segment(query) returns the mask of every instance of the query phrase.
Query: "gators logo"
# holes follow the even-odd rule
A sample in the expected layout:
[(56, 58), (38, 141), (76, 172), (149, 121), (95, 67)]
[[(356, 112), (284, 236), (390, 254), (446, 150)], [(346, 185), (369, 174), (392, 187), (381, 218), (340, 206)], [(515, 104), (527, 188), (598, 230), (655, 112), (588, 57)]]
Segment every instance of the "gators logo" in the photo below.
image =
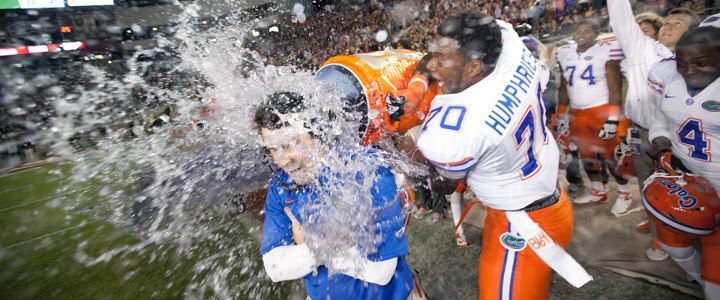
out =
[(704, 109), (711, 112), (716, 112), (720, 111), (720, 102), (713, 100), (707, 100), (709, 101), (705, 101), (702, 105), (703, 109)]
[(683, 187), (678, 184), (670, 182), (666, 180), (659, 181), (659, 183), (668, 189), (668, 195), (673, 195), (677, 194), (680, 198), (678, 201), (678, 203), (682, 208), (689, 209), (695, 206), (698, 202), (697, 198), (689, 194)]
[(516, 252), (521, 251), (527, 246), (526, 240), (520, 237), (516, 236), (509, 232), (504, 232), (499, 238), (501, 245), (508, 250)]

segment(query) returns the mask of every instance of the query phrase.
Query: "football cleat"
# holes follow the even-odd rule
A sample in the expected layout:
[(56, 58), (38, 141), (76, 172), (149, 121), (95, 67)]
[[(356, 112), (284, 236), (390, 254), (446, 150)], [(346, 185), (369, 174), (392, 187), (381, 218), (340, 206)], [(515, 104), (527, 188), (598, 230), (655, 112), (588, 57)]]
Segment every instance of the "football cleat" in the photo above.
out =
[(650, 233), (650, 225), (649, 220), (643, 220), (643, 221), (637, 224), (636, 227), (636, 231), (640, 233), (646, 233), (644, 234)]
[(608, 199), (607, 194), (608, 189), (606, 187), (603, 191), (592, 189), (583, 195), (575, 199), (573, 202), (578, 205), (587, 205), (596, 203), (599, 204), (606, 203)]
[(469, 246), (469, 242), (468, 244), (467, 239), (464, 233), (456, 233), (455, 235), (455, 239), (457, 248), (468, 248)]
[(617, 192), (617, 198), (612, 208), (611, 209), (611, 213), (617, 217), (620, 217), (628, 213), (632, 204), (632, 195), (628, 192)]
[(444, 218), (442, 214), (438, 212), (434, 212), (431, 217), (431, 222), (433, 223), (437, 223), (442, 221), (443, 219)]
[(654, 240), (652, 247), (648, 248), (645, 253), (647, 258), (654, 261), (659, 261), (666, 260), (669, 256), (666, 252), (661, 249), (658, 240)]
[(581, 181), (581, 183), (577, 184), (572, 182), (568, 184), (567, 191), (575, 193), (583, 191), (585, 187), (584, 184), (585, 183)]
[(423, 208), (421, 207), (414, 212), (413, 216), (418, 219), (423, 218), (426, 214), (427, 216), (428, 210), (425, 208)]

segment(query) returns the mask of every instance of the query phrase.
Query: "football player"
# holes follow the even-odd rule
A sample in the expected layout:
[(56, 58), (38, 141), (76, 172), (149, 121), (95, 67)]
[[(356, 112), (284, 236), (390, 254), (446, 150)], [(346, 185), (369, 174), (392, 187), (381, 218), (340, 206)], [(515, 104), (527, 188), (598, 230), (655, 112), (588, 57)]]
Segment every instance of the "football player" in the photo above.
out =
[[(574, 200), (575, 204), (584, 205), (594, 203), (603, 203), (608, 200), (607, 187), (602, 183), (601, 173), (603, 164), (612, 164), (608, 169), (618, 184), (617, 198), (611, 210), (613, 214), (620, 215), (627, 212), (632, 201), (627, 185), (628, 180), (617, 173), (613, 152), (620, 140), (616, 133), (621, 132), (627, 121), (621, 119), (620, 105), (621, 97), (621, 84), (620, 61), (624, 56), (617, 43), (607, 42), (596, 42), (600, 27), (592, 20), (583, 20), (577, 24), (575, 35), (576, 43), (562, 46), (557, 50), (557, 58), (563, 72), (558, 97), (559, 101), (557, 118), (558, 128), (566, 127), (569, 122), (571, 141), (578, 146), (583, 165), (591, 181), (591, 190)], [(569, 117), (566, 111), (569, 105)]]
[[(720, 28), (710, 27), (700, 27), (687, 31), (677, 43), (676, 59), (668, 59), (655, 65), (648, 74), (648, 84), (656, 93), (658, 106), (653, 116), (653, 121), (650, 130), (650, 137), (657, 162), (669, 173), (676, 169), (697, 174), (705, 178), (715, 189), (715, 196), (720, 188), (720, 154), (711, 146), (720, 144), (720, 102), (717, 97), (720, 92)], [(716, 259), (720, 250), (720, 232), (716, 231), (702, 239), (702, 258), (692, 245), (694, 238), (693, 234), (682, 236), (667, 234), (666, 230), (661, 230), (662, 224), (658, 223), (658, 237), (662, 248), (686, 271), (697, 279), (704, 287), (707, 299), (720, 299), (720, 273)], [(662, 215), (682, 214), (682, 211), (662, 211), (656, 214), (646, 205), (649, 215), (662, 222)], [(687, 209), (696, 207), (691, 198), (681, 198), (680, 205)], [(687, 193), (694, 198), (701, 197), (678, 189), (669, 195)], [(709, 201), (712, 196), (705, 195), (698, 201)], [(697, 191), (697, 187), (688, 182), (689, 189)], [(672, 220), (664, 219), (666, 224)], [(718, 216), (714, 215), (716, 222)]]
[[(478, 280), (481, 299), (543, 299), (548, 296), (551, 268), (576, 286), (581, 286), (592, 278), (562, 249), (569, 244), (573, 226), (572, 206), (564, 192), (559, 189), (557, 182), (559, 152), (551, 133), (546, 130), (544, 106), (542, 102), (537, 62), (509, 24), (480, 13), (463, 13), (446, 18), (438, 27), (429, 49), (432, 56), (426, 67), (442, 92), (433, 99), (430, 110), (421, 130), (417, 145), (427, 162), (432, 165), (432, 188), (436, 193), (451, 194), (464, 178), (476, 196), (489, 208), (484, 228)], [(549, 249), (559, 256), (552, 258), (547, 257)]]

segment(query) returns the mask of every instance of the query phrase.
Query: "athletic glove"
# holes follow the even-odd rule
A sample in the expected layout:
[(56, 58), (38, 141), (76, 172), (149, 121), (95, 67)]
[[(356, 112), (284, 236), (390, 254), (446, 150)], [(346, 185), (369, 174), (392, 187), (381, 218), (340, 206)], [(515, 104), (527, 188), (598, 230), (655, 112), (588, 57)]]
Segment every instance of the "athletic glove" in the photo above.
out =
[(677, 170), (687, 173), (693, 173), (685, 166), (680, 159), (673, 155), (670, 149), (666, 149), (659, 152), (654, 158), (655, 163), (656, 165), (657, 171), (662, 172), (669, 174), (675, 174)]
[(399, 121), (404, 113), (404, 105), (406, 101), (406, 97), (401, 95), (397, 97), (392, 93), (388, 93), (385, 100), (387, 107), (387, 111), (391, 120), (394, 121)]
[(563, 116), (557, 118), (557, 132), (558, 136), (569, 136), (570, 132), (569, 123), (569, 119), (566, 117), (561, 117)]
[[(388, 105), (388, 112), (391, 116), (391, 120), (398, 121), (404, 113), (413, 113), (422, 101), (428, 89), (429, 83), (428, 79), (424, 75), (418, 74), (414, 74), (410, 79), (406, 88), (398, 91), (391, 91), (386, 97), (386, 102)], [(398, 111), (396, 108), (390, 106), (402, 106), (402, 109)]]
[(617, 105), (610, 105), (608, 108), (608, 118), (607, 120), (598, 134), (598, 137), (604, 140), (608, 140), (614, 138), (617, 133), (617, 127), (619, 123), (620, 115), (621, 108)]
[(620, 121), (616, 120), (612, 120), (608, 119), (603, 126), (598, 135), (598, 137), (604, 140), (608, 140), (613, 138), (616, 136), (617, 132), (617, 127)]

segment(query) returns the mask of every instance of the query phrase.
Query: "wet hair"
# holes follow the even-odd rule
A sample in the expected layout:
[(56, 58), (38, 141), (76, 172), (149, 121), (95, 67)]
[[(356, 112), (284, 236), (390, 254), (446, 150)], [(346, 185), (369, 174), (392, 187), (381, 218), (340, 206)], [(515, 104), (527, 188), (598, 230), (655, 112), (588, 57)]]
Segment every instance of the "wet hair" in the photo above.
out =
[[(260, 128), (275, 130), (291, 125), (286, 121), (282, 120), (281, 115), (305, 112), (308, 108), (302, 95), (292, 92), (277, 92), (272, 94), (257, 108), (254, 118), (254, 123)], [(328, 128), (332, 127), (331, 121), (335, 120), (336, 116), (332, 111), (318, 111), (318, 114), (308, 114), (307, 119), (304, 123), (304, 128), (309, 129), (311, 136), (325, 142), (330, 141), (331, 137)]]
[(460, 46), (460, 50), (468, 58), (472, 60), (482, 60), (485, 65), (489, 67), (494, 67), (502, 50), (502, 37), (500, 27), (496, 22), (494, 18), (482, 13), (466, 12), (449, 17), (440, 24), (437, 29), (437, 34), (444, 37), (448, 37), (457, 40)]
[(690, 28), (692, 28), (697, 27), (700, 23), (701, 21), (699, 17), (692, 10), (685, 8), (677, 8), (672, 10), (667, 14), (666, 18), (672, 15), (681, 14), (687, 15), (691, 17)]
[(714, 53), (720, 53), (720, 28), (708, 26), (709, 27), (701, 27), (693, 28), (684, 33), (682, 37), (677, 41), (676, 47), (707, 43), (708, 44), (715, 49)]
[(582, 25), (586, 25), (590, 26), (593, 33), (597, 35), (598, 34), (600, 33), (600, 25), (595, 20), (591, 19), (584, 19), (577, 23), (576, 28), (581, 26)]
[(659, 30), (663, 23), (663, 18), (655, 13), (653, 12), (645, 12), (639, 14), (635, 16), (635, 20), (637, 24), (641, 24), (646, 23), (650, 24), (655, 30), (655, 31), (659, 31)]
[(261, 128), (273, 129), (277, 129), (290, 125), (286, 122), (283, 122), (280, 116), (291, 113), (298, 113), (305, 110), (304, 98), (299, 94), (292, 92), (278, 92), (268, 96), (268, 99), (261, 104), (256, 111), (253, 122)]

